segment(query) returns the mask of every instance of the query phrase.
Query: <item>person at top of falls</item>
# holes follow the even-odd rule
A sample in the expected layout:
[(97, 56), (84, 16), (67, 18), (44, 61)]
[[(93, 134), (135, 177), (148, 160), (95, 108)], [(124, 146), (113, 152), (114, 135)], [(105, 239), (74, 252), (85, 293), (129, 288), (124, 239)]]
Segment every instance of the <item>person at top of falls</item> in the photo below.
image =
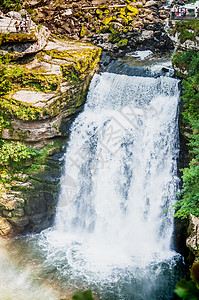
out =
[(175, 18), (175, 14), (176, 10), (174, 4), (171, 9), (171, 19), (174, 19)]
[(196, 6), (195, 8), (195, 18), (198, 18), (199, 14), (199, 10)]
[(184, 17), (186, 17), (187, 11), (186, 7), (184, 10)]

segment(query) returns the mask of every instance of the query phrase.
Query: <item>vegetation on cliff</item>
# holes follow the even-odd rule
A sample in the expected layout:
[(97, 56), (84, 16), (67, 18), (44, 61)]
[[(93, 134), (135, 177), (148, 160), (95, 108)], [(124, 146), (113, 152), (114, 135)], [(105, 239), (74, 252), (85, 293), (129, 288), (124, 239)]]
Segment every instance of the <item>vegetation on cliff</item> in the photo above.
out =
[(187, 158), (190, 162), (188, 166), (182, 170), (183, 175), (182, 176), (183, 183), (180, 198), (176, 203), (175, 208), (179, 208), (175, 215), (181, 218), (185, 218), (192, 214), (199, 218), (199, 148), (199, 72), (198, 74), (199, 66), (199, 55), (198, 51), (191, 50), (182, 52), (178, 51), (173, 56), (173, 63), (179, 77), (182, 78), (182, 97), (183, 109), (182, 113), (183, 119), (183, 125), (181, 129), (182, 133), (187, 141), (188, 151), (188, 156)]
[(188, 21), (180, 22), (176, 22), (174, 27), (171, 31), (171, 34), (174, 35), (177, 33), (178, 35), (179, 40), (181, 44), (188, 40), (196, 41), (196, 37), (198, 37), (199, 35), (199, 20), (197, 19)]

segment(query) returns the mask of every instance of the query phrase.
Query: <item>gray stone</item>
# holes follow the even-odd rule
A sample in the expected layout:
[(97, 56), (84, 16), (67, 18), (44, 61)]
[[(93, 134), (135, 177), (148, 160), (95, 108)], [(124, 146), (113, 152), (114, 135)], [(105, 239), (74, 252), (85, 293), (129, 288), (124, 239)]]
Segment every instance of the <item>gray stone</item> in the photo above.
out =
[(146, 2), (145, 7), (158, 6), (158, 5), (157, 1), (152, 1), (154, 0)]
[(13, 217), (11, 218), (10, 219), (10, 223), (14, 225), (15, 226), (20, 229), (25, 227), (25, 226), (29, 224), (29, 218), (27, 217)]
[(63, 14), (62, 12), (62, 16), (69, 16), (73, 14), (73, 13), (72, 9), (67, 9)]
[(11, 11), (7, 13), (6, 16), (7, 16), (14, 19), (18, 20), (22, 20), (22, 16), (19, 12), (13, 11)]
[(151, 30), (144, 30), (139, 38), (140, 41), (149, 40), (149, 39), (153, 39), (154, 35), (154, 32)]
[(12, 98), (17, 100), (20, 101), (25, 102), (29, 104), (33, 104), (34, 106), (43, 108), (49, 100), (53, 98), (55, 95), (56, 94), (50, 93), (46, 94), (42, 92), (31, 91), (25, 90), (21, 90), (12, 95)]

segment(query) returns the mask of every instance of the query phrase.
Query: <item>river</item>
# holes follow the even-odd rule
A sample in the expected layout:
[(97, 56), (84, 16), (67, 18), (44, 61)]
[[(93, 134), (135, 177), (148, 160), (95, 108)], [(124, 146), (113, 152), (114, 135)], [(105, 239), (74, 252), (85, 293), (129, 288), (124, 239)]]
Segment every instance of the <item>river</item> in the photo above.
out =
[[(184, 266), (182, 256), (174, 250), (173, 240), (174, 220), (172, 206), (176, 200), (176, 193), (179, 188), (179, 179), (177, 175), (177, 160), (179, 153), (178, 118), (179, 92), (179, 80), (173, 78), (169, 57), (153, 57), (148, 51), (129, 55), (124, 59), (112, 63), (101, 72), (95, 75), (91, 83), (84, 109), (73, 122), (65, 156), (65, 166), (61, 184), (60, 198), (58, 202), (54, 226), (40, 233), (2, 242), (2, 250), (0, 254), (0, 268), (6, 271), (1, 274), (0, 299), (63, 299), (70, 298), (75, 289), (92, 289), (96, 299), (108, 300), (145, 300), (172, 299), (175, 286), (178, 280), (182, 276)], [(166, 67), (168, 72), (162, 72), (162, 67)]]

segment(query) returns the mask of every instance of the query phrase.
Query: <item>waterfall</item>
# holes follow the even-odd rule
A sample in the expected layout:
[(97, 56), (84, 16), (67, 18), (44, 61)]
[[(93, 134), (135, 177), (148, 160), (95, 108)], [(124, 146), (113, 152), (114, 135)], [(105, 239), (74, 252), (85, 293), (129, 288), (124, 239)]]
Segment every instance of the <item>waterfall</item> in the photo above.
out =
[[(100, 299), (170, 299), (171, 289), (168, 296), (164, 290), (164, 297), (159, 297), (158, 284), (161, 290), (168, 289), (169, 283), (162, 282), (158, 278), (175, 266), (175, 261), (179, 255), (172, 249), (173, 217), (172, 206), (175, 203), (179, 180), (177, 176), (178, 138), (178, 121), (177, 116), (179, 92), (178, 87), (178, 79), (162, 76), (156, 78), (129, 76), (105, 72), (95, 75), (91, 83), (84, 111), (77, 117), (72, 126), (70, 139), (65, 156), (65, 167), (61, 184), (62, 188), (56, 214), (55, 225), (52, 229), (44, 232), (40, 242), (48, 254), (48, 260), (69, 277), (83, 280), (83, 286), (94, 287), (100, 282), (104, 282), (102, 291), (109, 282), (109, 287), (120, 281), (116, 294), (109, 296), (105, 295)], [(122, 292), (124, 281), (129, 283), (127, 297)], [(168, 276), (168, 282), (173, 280)]]

